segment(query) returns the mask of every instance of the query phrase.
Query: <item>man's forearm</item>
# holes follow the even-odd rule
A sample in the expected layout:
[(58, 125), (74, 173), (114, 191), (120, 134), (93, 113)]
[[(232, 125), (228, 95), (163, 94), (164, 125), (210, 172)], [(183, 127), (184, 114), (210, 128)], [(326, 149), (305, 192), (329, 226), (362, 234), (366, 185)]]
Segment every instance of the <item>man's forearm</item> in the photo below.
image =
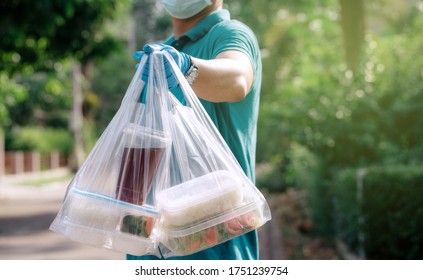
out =
[(251, 87), (253, 79), (253, 72), (250, 60), (245, 54), (237, 51), (225, 51), (212, 60), (204, 60), (195, 58), (199, 71), (198, 79), (193, 83), (192, 87), (198, 97), (211, 102), (234, 102), (241, 101), (248, 93)]

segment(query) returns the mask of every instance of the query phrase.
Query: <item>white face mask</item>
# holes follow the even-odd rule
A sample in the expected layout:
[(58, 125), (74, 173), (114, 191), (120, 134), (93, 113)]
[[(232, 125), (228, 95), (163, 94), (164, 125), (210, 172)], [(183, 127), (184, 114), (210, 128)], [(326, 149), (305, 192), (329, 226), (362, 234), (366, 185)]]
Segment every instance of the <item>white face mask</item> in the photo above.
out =
[(165, 8), (170, 15), (175, 18), (181, 19), (185, 19), (193, 16), (208, 6), (209, 6), (213, 3), (209, 0), (162, 0), (162, 2)]

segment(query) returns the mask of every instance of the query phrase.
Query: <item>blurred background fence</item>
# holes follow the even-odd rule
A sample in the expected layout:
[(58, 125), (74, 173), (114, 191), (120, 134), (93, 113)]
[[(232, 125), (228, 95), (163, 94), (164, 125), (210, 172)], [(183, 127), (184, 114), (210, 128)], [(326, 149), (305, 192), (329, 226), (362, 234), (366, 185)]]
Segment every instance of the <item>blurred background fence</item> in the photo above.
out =
[(66, 167), (67, 165), (67, 159), (65, 155), (62, 155), (58, 152), (43, 153), (37, 152), (29, 152), (18, 151), (14, 152), (5, 152), (4, 162), (0, 162), (0, 165), (3, 165), (4, 175), (19, 174), (31, 172), (38, 172)]

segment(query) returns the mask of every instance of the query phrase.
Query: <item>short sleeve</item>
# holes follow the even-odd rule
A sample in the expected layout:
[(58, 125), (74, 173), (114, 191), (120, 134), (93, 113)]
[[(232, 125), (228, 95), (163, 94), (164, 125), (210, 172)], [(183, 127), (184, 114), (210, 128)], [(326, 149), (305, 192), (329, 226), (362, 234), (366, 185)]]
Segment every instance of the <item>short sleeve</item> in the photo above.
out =
[(259, 52), (259, 48), (256, 37), (250, 28), (238, 21), (234, 20), (224, 21), (218, 24), (210, 31), (212, 34), (212, 42), (210, 42), (212, 45), (212, 50), (213, 50), (211, 58), (215, 58), (218, 54), (224, 51), (230, 50), (234, 50), (241, 51), (249, 57), (255, 71), (257, 71), (258, 67), (258, 61), (260, 58)]

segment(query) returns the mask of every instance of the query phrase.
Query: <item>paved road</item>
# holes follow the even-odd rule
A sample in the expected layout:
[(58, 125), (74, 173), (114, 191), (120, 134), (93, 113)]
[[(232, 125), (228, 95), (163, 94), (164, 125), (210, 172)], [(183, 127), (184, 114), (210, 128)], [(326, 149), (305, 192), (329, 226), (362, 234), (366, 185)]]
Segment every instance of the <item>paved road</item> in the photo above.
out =
[[(3, 178), (0, 182), (0, 260), (100, 260), (104, 259), (113, 260), (120, 260), (126, 257), (122, 254), (109, 250), (96, 248), (71, 241), (65, 237), (48, 229), (59, 209), (69, 181), (64, 180), (36, 187), (23, 182), (33, 179), (30, 174), (25, 176)], [(261, 259), (283, 259), (278, 225), (274, 221), (267, 224), (259, 230), (261, 245)], [(47, 174), (46, 176), (63, 178), (64, 170), (59, 170), (54, 173)]]
[(21, 178), (4, 178), (0, 184), (0, 259), (7, 260), (51, 260), (56, 259), (63, 260), (94, 259), (123, 259), (124, 255), (107, 250), (95, 248), (74, 242), (61, 235), (51, 231), (48, 229), (59, 209), (67, 186), (70, 182), (66, 181), (57, 182), (42, 186), (26, 186), (19, 183), (22, 179), (27, 180), (32, 178), (19, 177)]

